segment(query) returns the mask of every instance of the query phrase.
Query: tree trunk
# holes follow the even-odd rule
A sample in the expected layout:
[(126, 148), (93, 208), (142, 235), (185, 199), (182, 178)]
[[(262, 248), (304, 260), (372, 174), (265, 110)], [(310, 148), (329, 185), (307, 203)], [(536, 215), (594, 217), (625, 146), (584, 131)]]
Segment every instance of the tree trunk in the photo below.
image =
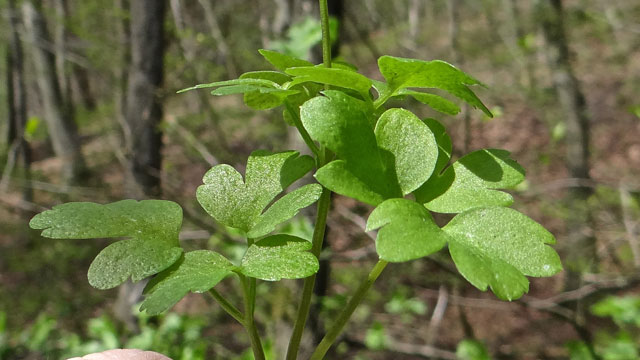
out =
[[(159, 127), (163, 114), (160, 96), (163, 77), (164, 31), (165, 2), (156, 0), (135, 0), (130, 3), (130, 61), (125, 103), (124, 129), (127, 163), (125, 190), (129, 198), (140, 199), (160, 196), (161, 192), (160, 172), (161, 164), (162, 133)], [(127, 282), (120, 287), (114, 311), (117, 318), (125, 323), (131, 330), (137, 330), (137, 324), (131, 313), (132, 306), (138, 302), (145, 284), (141, 282), (135, 283)]]
[(73, 118), (73, 114), (65, 107), (56, 73), (55, 60), (51, 51), (51, 41), (43, 18), (30, 1), (24, 1), (22, 7), (27, 40), (30, 44), (31, 53), (36, 72), (37, 82), (44, 109), (44, 116), (56, 156), (62, 160), (62, 180), (67, 184), (77, 183), (88, 174), (81, 151), (80, 143), (76, 125)]
[(129, 160), (127, 178), (127, 192), (129, 197), (140, 199), (148, 197), (156, 197), (160, 195), (160, 179), (162, 134), (159, 128), (163, 113), (159, 93), (162, 84), (163, 74), (164, 33), (163, 26), (165, 7), (165, 1), (149, 0), (137, 0), (131, 2), (131, 39), (130, 43), (131, 59), (131, 64), (129, 68), (125, 116), (127, 156)]
[[(569, 250), (566, 255), (564, 261), (566, 269), (566, 290), (572, 290), (578, 288), (582, 282), (582, 273), (594, 271), (596, 262), (596, 239), (593, 235), (590, 227), (591, 219), (587, 201), (592, 189), (583, 185), (585, 181), (590, 179), (589, 172), (589, 121), (585, 98), (581, 91), (570, 61), (570, 52), (563, 20), (563, 8), (560, 0), (542, 0), (538, 2), (536, 12), (546, 39), (548, 58), (554, 85), (559, 101), (564, 113), (566, 126), (566, 156), (565, 163), (570, 177), (578, 180), (581, 184), (570, 189), (567, 198), (567, 204), (570, 216), (567, 221), (568, 240), (566, 246)], [(582, 313), (580, 304), (575, 304), (578, 314)], [(576, 320), (581, 321), (581, 316)]]
[[(447, 2), (449, 18), (449, 40), (451, 56), (453, 64), (457, 67), (462, 67), (464, 63), (464, 58), (460, 51), (460, 38), (459, 34), (460, 26), (460, 15), (459, 11), (460, 4), (460, 0), (451, 0)], [(464, 154), (470, 151), (472, 139), (472, 126), (469, 106), (465, 102), (462, 106), (460, 115), (463, 119), (464, 131), (464, 140), (462, 148)]]
[(9, 0), (8, 15), (10, 28), (9, 41), (9, 51), (7, 55), (7, 87), (8, 109), (8, 142), (10, 149), (0, 185), (0, 192), (6, 192), (10, 175), (16, 164), (22, 175), (22, 200), (31, 203), (33, 195), (30, 180), (31, 149), (24, 137), (24, 130), (27, 118), (26, 111), (26, 93), (24, 84), (23, 53), (18, 34), (18, 15), (15, 8), (15, 0)]

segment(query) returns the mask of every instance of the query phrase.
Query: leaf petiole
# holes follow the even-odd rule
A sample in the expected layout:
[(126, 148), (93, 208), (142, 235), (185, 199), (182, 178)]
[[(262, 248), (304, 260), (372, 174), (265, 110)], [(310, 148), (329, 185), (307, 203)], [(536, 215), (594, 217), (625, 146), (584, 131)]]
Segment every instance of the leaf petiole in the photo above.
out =
[(341, 332), (355, 310), (359, 305), (372, 285), (380, 275), (389, 262), (381, 259), (376, 264), (370, 272), (368, 276), (360, 285), (353, 296), (338, 317), (335, 322), (312, 354), (309, 360), (322, 360), (329, 349), (333, 344), (338, 336)]

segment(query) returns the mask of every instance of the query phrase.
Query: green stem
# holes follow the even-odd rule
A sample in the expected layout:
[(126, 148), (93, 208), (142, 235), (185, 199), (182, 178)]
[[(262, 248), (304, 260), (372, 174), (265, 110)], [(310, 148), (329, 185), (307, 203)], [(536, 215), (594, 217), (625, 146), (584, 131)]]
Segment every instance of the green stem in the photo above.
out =
[(213, 288), (208, 291), (213, 297), (227, 313), (244, 326), (244, 318), (242, 313), (238, 309), (219, 293)]
[(309, 360), (322, 360), (329, 349), (333, 344), (340, 333), (357, 307), (361, 302), (372, 285), (382, 272), (388, 263), (386, 260), (379, 260), (369, 274), (366, 280), (362, 282), (349, 302), (320, 343), (311, 356)]
[(316, 157), (316, 158), (320, 158), (320, 150), (313, 141), (308, 133), (304, 127), (299, 116), (298, 112), (288, 100), (285, 100), (285, 106), (287, 110), (290, 114), (293, 119), (295, 126), (301, 135), (305, 143)]
[(264, 352), (258, 332), (254, 322), (252, 301), (251, 296), (251, 282), (245, 275), (239, 275), (242, 284), (244, 299), (244, 317), (243, 324), (250, 338), (252, 350), (253, 350), (255, 360), (265, 360)]
[(319, 0), (320, 15), (321, 19), (322, 37), (323, 63), (324, 67), (331, 68), (331, 62), (332, 58), (331, 53), (331, 44), (329, 22), (329, 16), (328, 9), (327, 0)]
[[(286, 360), (296, 360), (303, 332), (305, 327), (309, 312), (313, 293), (313, 289), (315, 284), (316, 274), (306, 277), (304, 281), (302, 294), (297, 313), (296, 319), (287, 352)], [(312, 247), (311, 252), (318, 258), (321, 251), (326, 227), (326, 221), (330, 205), (331, 192), (324, 187), (317, 206), (317, 213), (312, 242)]]

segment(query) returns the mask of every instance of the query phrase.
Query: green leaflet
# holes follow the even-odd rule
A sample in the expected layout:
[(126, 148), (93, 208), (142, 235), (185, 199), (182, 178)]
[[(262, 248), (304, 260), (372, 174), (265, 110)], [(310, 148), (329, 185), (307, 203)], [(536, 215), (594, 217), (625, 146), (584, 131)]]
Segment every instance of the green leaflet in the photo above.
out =
[(236, 86), (240, 85), (260, 87), (277, 89), (280, 86), (275, 82), (263, 79), (244, 78), (246, 79), (236, 79), (216, 82), (204, 84), (199, 84), (192, 87), (186, 88), (178, 91), (177, 93), (181, 93), (192, 90), (207, 88), (229, 86)]
[(285, 221), (294, 217), (299, 211), (299, 210), (312, 204), (318, 200), (322, 191), (322, 187), (318, 184), (310, 184), (304, 186), (289, 193), (278, 200), (261, 215), (258, 221), (246, 235), (250, 238), (256, 238), (261, 237), (273, 231), (277, 225)]
[(435, 94), (420, 92), (406, 89), (402, 89), (396, 92), (399, 95), (407, 95), (412, 97), (422, 103), (429, 106), (435, 110), (445, 114), (452, 115), (457, 115), (460, 111), (459, 106), (445, 98), (441, 96)]
[(452, 143), (451, 139), (447, 133), (445, 127), (441, 123), (436, 120), (431, 118), (426, 118), (428, 119), (423, 120), (430, 129), (433, 134), (438, 145), (438, 157), (435, 168), (433, 172), (435, 174), (440, 174), (445, 167), (448, 163), (451, 157), (452, 151)]
[(481, 100), (467, 87), (471, 85), (482, 85), (479, 81), (466, 74), (453, 66), (443, 61), (438, 60), (430, 61), (426, 61), (388, 56), (383, 56), (378, 59), (378, 64), (380, 72), (387, 81), (387, 86), (379, 96), (383, 100), (393, 96), (399, 95), (399, 91), (406, 88), (436, 88), (444, 90), (466, 102), (474, 107), (482, 110), (487, 116), (492, 117), (491, 111), (481, 102)]
[(391, 262), (402, 262), (421, 258), (438, 251), (446, 244), (448, 237), (435, 223), (431, 215), (422, 205), (407, 199), (390, 199), (383, 202), (372, 212), (367, 221), (366, 230), (370, 231), (381, 227), (376, 237), (376, 249), (381, 259)]
[(139, 202), (134, 200), (125, 200), (104, 205), (86, 202), (73, 202), (56, 206), (51, 210), (45, 211), (35, 216), (30, 222), (32, 229), (43, 229), (42, 236), (57, 239), (71, 239), (125, 237), (130, 238), (112, 244), (100, 252), (91, 265), (88, 274), (89, 283), (96, 288), (105, 289), (112, 288), (124, 282), (130, 277), (135, 282), (157, 273), (169, 267), (179, 258), (182, 251), (179, 245), (178, 236), (182, 220), (182, 210), (176, 203), (160, 200), (144, 200)]
[[(272, 153), (267, 151), (259, 150), (253, 152), (248, 159), (246, 171), (246, 183), (243, 179), (242, 175), (229, 165), (218, 165), (209, 170), (203, 178), (204, 185), (199, 186), (196, 193), (197, 199), (206, 211), (215, 219), (224, 225), (240, 229), (248, 233), (261, 234), (272, 229), (273, 222), (279, 220), (284, 221), (296, 214), (298, 210), (311, 204), (319, 197), (319, 191), (314, 187), (308, 187), (296, 196), (284, 197), (275, 204), (281, 203), (277, 208), (268, 214), (262, 214), (267, 205), (279, 194), (314, 167), (314, 160), (309, 156), (301, 156), (295, 151)], [(256, 224), (260, 224), (260, 228), (253, 231)]]
[(282, 85), (287, 82), (291, 81), (291, 76), (288, 75), (281, 72), (275, 71), (253, 71), (251, 72), (247, 72), (242, 74), (239, 78), (242, 79), (262, 79), (271, 81), (279, 85)]
[(294, 67), (286, 70), (286, 73), (295, 77), (291, 84), (297, 84), (305, 82), (314, 82), (336, 86), (357, 91), (358, 93), (362, 94), (367, 98), (372, 85), (372, 81), (366, 77), (356, 72), (339, 68), (311, 67)]
[(416, 200), (432, 211), (443, 213), (457, 213), (477, 207), (488, 206), (510, 206), (513, 201), (512, 195), (496, 190), (515, 186), (523, 180), (525, 171), (517, 162), (509, 158), (509, 152), (505, 150), (485, 149), (473, 152), (464, 156), (450, 166), (439, 176), (435, 176), (431, 178), (415, 192)]
[[(298, 94), (299, 91), (292, 89), (274, 89), (262, 87), (247, 91), (243, 91), (244, 95), (243, 100), (247, 106), (257, 110), (271, 109), (280, 106), (289, 97)], [(242, 74), (239, 79), (262, 79), (271, 81), (281, 86), (291, 80), (291, 77), (280, 72), (270, 71), (256, 71)], [(213, 96), (218, 94), (212, 92)]]
[(402, 109), (391, 109), (383, 113), (373, 131), (371, 108), (365, 103), (339, 91), (325, 91), (326, 96), (312, 99), (303, 104), (300, 113), (302, 122), (311, 137), (334, 152), (339, 159), (327, 164), (316, 172), (315, 177), (322, 184), (333, 191), (376, 206), (384, 199), (400, 197), (413, 191), (428, 179), (436, 164), (438, 153), (436, 141), (428, 126), (409, 111)]
[(305, 60), (300, 59), (284, 54), (275, 51), (260, 49), (259, 52), (264, 58), (278, 70), (285, 71), (287, 68), (294, 67), (313, 66), (313, 64)]
[(409, 111), (404, 109), (389, 109), (381, 115), (376, 125), (375, 132), (377, 143), (383, 154), (387, 154), (393, 159), (394, 171), (403, 195), (410, 193), (422, 185), (431, 175), (435, 167), (438, 156), (438, 147), (434, 134), (419, 118)]
[(152, 315), (156, 315), (172, 307), (189, 292), (201, 293), (209, 290), (234, 271), (236, 267), (223, 256), (215, 252), (206, 250), (198, 250), (186, 253), (173, 265), (156, 276), (146, 285), (144, 293), (145, 299), (141, 306), (140, 310)]
[(279, 234), (267, 237), (257, 242), (249, 247), (242, 261), (242, 265), (240, 271), (247, 276), (269, 281), (277, 281), (283, 278), (288, 279), (295, 279), (307, 277), (317, 272), (319, 266), (317, 258), (307, 250), (311, 250), (311, 243), (303, 239), (290, 235)]
[(553, 275), (563, 269), (556, 251), (545, 244), (555, 244), (554, 236), (536, 222), (513, 209), (501, 207), (474, 208), (462, 213), (453, 218), (443, 229), (450, 236), (449, 251), (460, 273), (475, 286), (484, 292), (489, 286), (497, 297), (507, 300), (517, 299), (528, 290), (528, 281), (525, 276), (543, 277)]

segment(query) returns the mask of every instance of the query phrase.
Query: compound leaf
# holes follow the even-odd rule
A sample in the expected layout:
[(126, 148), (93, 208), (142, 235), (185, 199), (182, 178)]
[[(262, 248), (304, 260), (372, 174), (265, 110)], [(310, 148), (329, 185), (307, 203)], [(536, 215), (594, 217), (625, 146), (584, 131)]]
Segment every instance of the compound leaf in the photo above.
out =
[(42, 236), (59, 239), (64, 238), (72, 239), (124, 237), (129, 238), (112, 244), (100, 252), (91, 265), (88, 274), (89, 281), (92, 286), (102, 289), (112, 288), (124, 282), (130, 277), (135, 282), (157, 273), (169, 267), (179, 258), (182, 251), (179, 245), (178, 236), (182, 220), (182, 210), (176, 203), (160, 200), (124, 200), (104, 205), (86, 202), (73, 202), (56, 206), (51, 210), (45, 211), (35, 216), (30, 222), (30, 226), (35, 229), (43, 229)]
[(449, 237), (435, 223), (431, 215), (422, 205), (407, 199), (398, 198), (384, 201), (369, 216), (366, 227), (367, 231), (381, 228), (378, 232), (376, 240), (376, 250), (381, 259), (392, 262), (402, 262), (417, 259), (436, 252), (443, 248)]
[(466, 102), (474, 107), (482, 110), (487, 116), (492, 117), (491, 112), (469, 88), (468, 86), (475, 85), (482, 85), (479, 81), (468, 75), (450, 64), (440, 60), (426, 61), (388, 56), (383, 56), (378, 59), (379, 70), (386, 80), (388, 85), (381, 97), (384, 98), (399, 95), (399, 92), (406, 88), (436, 88), (444, 90)]
[(288, 279), (295, 279), (307, 277), (317, 272), (319, 266), (317, 258), (307, 250), (311, 250), (311, 243), (296, 236), (280, 234), (270, 236), (258, 241), (249, 247), (242, 261), (240, 271), (247, 276), (269, 281), (277, 281), (283, 278)]
[(237, 268), (223, 256), (215, 252), (206, 250), (198, 250), (186, 253), (173, 265), (156, 276), (148, 283), (144, 291), (145, 299), (141, 306), (140, 311), (144, 310), (151, 315), (156, 315), (172, 307), (189, 292), (200, 293), (207, 291), (233, 272)]
[(277, 70), (284, 71), (288, 68), (292, 67), (296, 67), (313, 66), (311, 62), (301, 59), (296, 58), (285, 54), (270, 50), (260, 49), (259, 52), (266, 60), (274, 66)]
[[(229, 165), (218, 165), (209, 170), (203, 178), (204, 185), (199, 186), (196, 193), (196, 197), (205, 210), (215, 219), (222, 224), (249, 232), (259, 221), (263, 211), (272, 200), (289, 186), (313, 168), (314, 160), (309, 156), (301, 156), (295, 151), (272, 153), (267, 151), (259, 150), (253, 152), (248, 159), (246, 171), (246, 183), (243, 179), (242, 175)], [(291, 204), (292, 208), (285, 209), (280, 208), (279, 213), (294, 212), (298, 210), (293, 208), (300, 205), (300, 203)]]
[(517, 162), (509, 158), (509, 152), (505, 150), (486, 149), (473, 152), (462, 157), (440, 175), (431, 178), (415, 192), (417, 201), (423, 203), (429, 210), (444, 213), (459, 213), (475, 207), (490, 206), (510, 206), (513, 202), (512, 195), (496, 190), (515, 186), (523, 180), (525, 171)]
[(295, 77), (291, 84), (298, 84), (304, 82), (314, 82), (331, 85), (354, 90), (361, 94), (368, 95), (370, 89), (372, 85), (372, 81), (366, 77), (356, 72), (339, 68), (311, 67), (294, 67), (286, 70), (286, 73)]
[(555, 244), (554, 236), (536, 222), (513, 209), (501, 207), (487, 207), (469, 210), (454, 217), (443, 229), (449, 236), (449, 251), (460, 273), (475, 286), (484, 291), (490, 286), (495, 295), (502, 299), (511, 300), (518, 298), (528, 291), (528, 281), (525, 276), (543, 277), (553, 275), (563, 269), (556, 251), (545, 244)]
[(273, 231), (277, 225), (286, 221), (294, 217), (298, 213), (300, 209), (307, 207), (317, 201), (322, 192), (322, 187), (318, 184), (310, 184), (304, 186), (289, 193), (278, 200), (261, 215), (258, 221), (246, 235), (250, 238), (255, 238), (263, 236)]

